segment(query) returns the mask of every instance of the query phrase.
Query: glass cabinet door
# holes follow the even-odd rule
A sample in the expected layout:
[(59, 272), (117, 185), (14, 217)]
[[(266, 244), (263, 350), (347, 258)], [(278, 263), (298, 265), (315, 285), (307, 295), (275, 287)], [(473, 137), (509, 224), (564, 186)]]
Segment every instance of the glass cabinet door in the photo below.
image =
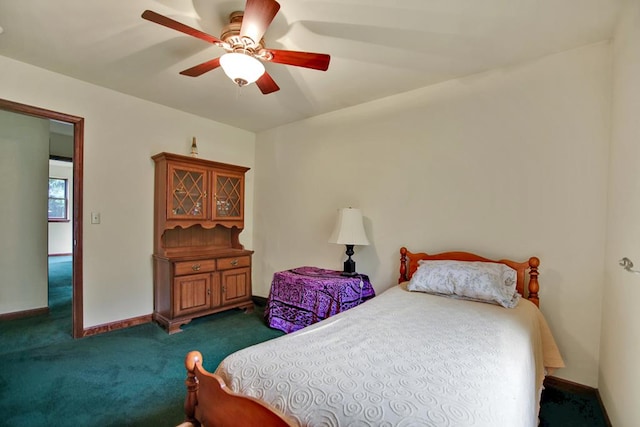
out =
[(215, 192), (214, 197), (214, 218), (219, 219), (243, 219), (243, 176), (228, 175), (216, 173), (214, 179)]
[(191, 168), (169, 165), (169, 182), (168, 191), (169, 203), (167, 217), (173, 219), (206, 219), (206, 203), (207, 187), (206, 183), (207, 173), (206, 169)]

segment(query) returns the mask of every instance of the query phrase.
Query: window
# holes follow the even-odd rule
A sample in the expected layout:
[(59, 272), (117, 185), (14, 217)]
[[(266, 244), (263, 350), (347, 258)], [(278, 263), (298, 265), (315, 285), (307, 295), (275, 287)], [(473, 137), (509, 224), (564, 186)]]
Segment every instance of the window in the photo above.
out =
[(63, 221), (68, 221), (68, 200), (67, 196), (68, 192), (68, 180), (60, 178), (49, 178), (48, 207), (48, 218), (50, 222)]

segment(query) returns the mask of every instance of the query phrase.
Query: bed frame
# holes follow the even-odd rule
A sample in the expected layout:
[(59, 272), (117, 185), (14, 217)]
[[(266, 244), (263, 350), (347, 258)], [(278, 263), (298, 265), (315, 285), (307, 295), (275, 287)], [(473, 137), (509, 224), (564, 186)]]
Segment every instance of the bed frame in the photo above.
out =
[(185, 382), (187, 389), (185, 404), (185, 422), (180, 427), (196, 426), (235, 427), (255, 426), (268, 427), (293, 427), (297, 425), (276, 409), (257, 399), (237, 394), (229, 390), (222, 379), (218, 376), (207, 372), (202, 366), (202, 354), (197, 351), (192, 351), (186, 355), (185, 364), (187, 372), (187, 378)]
[[(476, 261), (498, 263), (505, 264), (517, 271), (517, 282), (516, 289), (521, 296), (531, 301), (537, 306), (539, 306), (539, 300), (538, 293), (539, 289), (538, 274), (538, 268), (541, 261), (536, 257), (531, 257), (528, 261), (520, 262), (505, 259), (499, 260), (492, 260), (467, 252), (447, 252), (431, 255), (424, 253), (412, 253), (403, 246), (400, 250), (401, 257), (400, 260), (400, 276), (397, 283), (401, 283), (410, 280), (412, 276), (418, 268), (418, 261), (423, 260), (445, 260), (468, 261)], [(526, 286), (527, 270), (529, 270), (529, 279), (528, 286)]]
[[(179, 427), (196, 426), (237, 427), (252, 426), (273, 427), (294, 427), (298, 424), (276, 409), (256, 398), (240, 395), (230, 391), (220, 377), (206, 371), (202, 365), (202, 354), (196, 350), (186, 355), (185, 364), (187, 372), (186, 386), (187, 392), (185, 403), (185, 422)], [(506, 264), (517, 271), (517, 291), (525, 298), (539, 306), (538, 293), (539, 289), (538, 276), (539, 259), (533, 256), (523, 263), (510, 260), (492, 260), (467, 252), (448, 252), (431, 255), (424, 253), (412, 253), (403, 246), (400, 250), (400, 272), (399, 283), (408, 281), (417, 269), (419, 260), (449, 260), (490, 262)], [(528, 284), (526, 287), (527, 269), (529, 278)]]

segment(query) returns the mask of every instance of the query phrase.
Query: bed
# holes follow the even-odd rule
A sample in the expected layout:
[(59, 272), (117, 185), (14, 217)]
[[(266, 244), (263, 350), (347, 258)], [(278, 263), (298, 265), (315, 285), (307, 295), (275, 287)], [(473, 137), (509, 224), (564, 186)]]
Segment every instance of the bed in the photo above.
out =
[[(492, 260), (466, 252), (450, 252), (433, 255), (411, 252), (403, 247), (400, 251), (400, 276), (397, 285), (359, 306), (296, 332), (239, 351), (224, 359), (212, 375), (202, 367), (202, 356), (196, 351), (187, 356), (187, 396), (185, 404), (186, 420), (195, 425), (251, 425), (251, 421), (240, 420), (240, 414), (254, 414), (260, 425), (289, 426), (537, 426), (542, 381), (547, 373), (564, 365), (548, 326), (538, 307), (538, 258), (533, 257), (526, 261)], [(512, 286), (512, 308), (463, 295), (464, 285), (456, 284), (455, 294), (416, 290), (425, 274), (432, 278), (459, 265), (497, 270), (500, 286)]]

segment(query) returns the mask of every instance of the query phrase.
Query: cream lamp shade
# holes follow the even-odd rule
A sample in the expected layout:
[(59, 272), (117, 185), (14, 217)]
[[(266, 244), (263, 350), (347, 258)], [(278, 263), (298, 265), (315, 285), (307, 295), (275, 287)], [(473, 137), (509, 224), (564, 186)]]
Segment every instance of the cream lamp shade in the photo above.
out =
[(343, 208), (338, 210), (338, 217), (335, 228), (328, 243), (362, 245), (370, 245), (366, 235), (363, 224), (363, 218), (360, 209), (354, 208)]
[(223, 69), (226, 75), (240, 87), (253, 83), (263, 75), (266, 69), (260, 60), (246, 54), (235, 52), (231, 53), (226, 53), (220, 57), (220, 65)]
[(343, 208), (338, 210), (338, 216), (335, 228), (329, 240), (329, 243), (343, 244), (346, 245), (346, 254), (348, 258), (344, 263), (343, 275), (350, 276), (356, 275), (355, 262), (350, 258), (354, 254), (353, 249), (353, 245), (369, 245), (369, 241), (364, 230), (363, 219), (360, 209), (350, 208)]

